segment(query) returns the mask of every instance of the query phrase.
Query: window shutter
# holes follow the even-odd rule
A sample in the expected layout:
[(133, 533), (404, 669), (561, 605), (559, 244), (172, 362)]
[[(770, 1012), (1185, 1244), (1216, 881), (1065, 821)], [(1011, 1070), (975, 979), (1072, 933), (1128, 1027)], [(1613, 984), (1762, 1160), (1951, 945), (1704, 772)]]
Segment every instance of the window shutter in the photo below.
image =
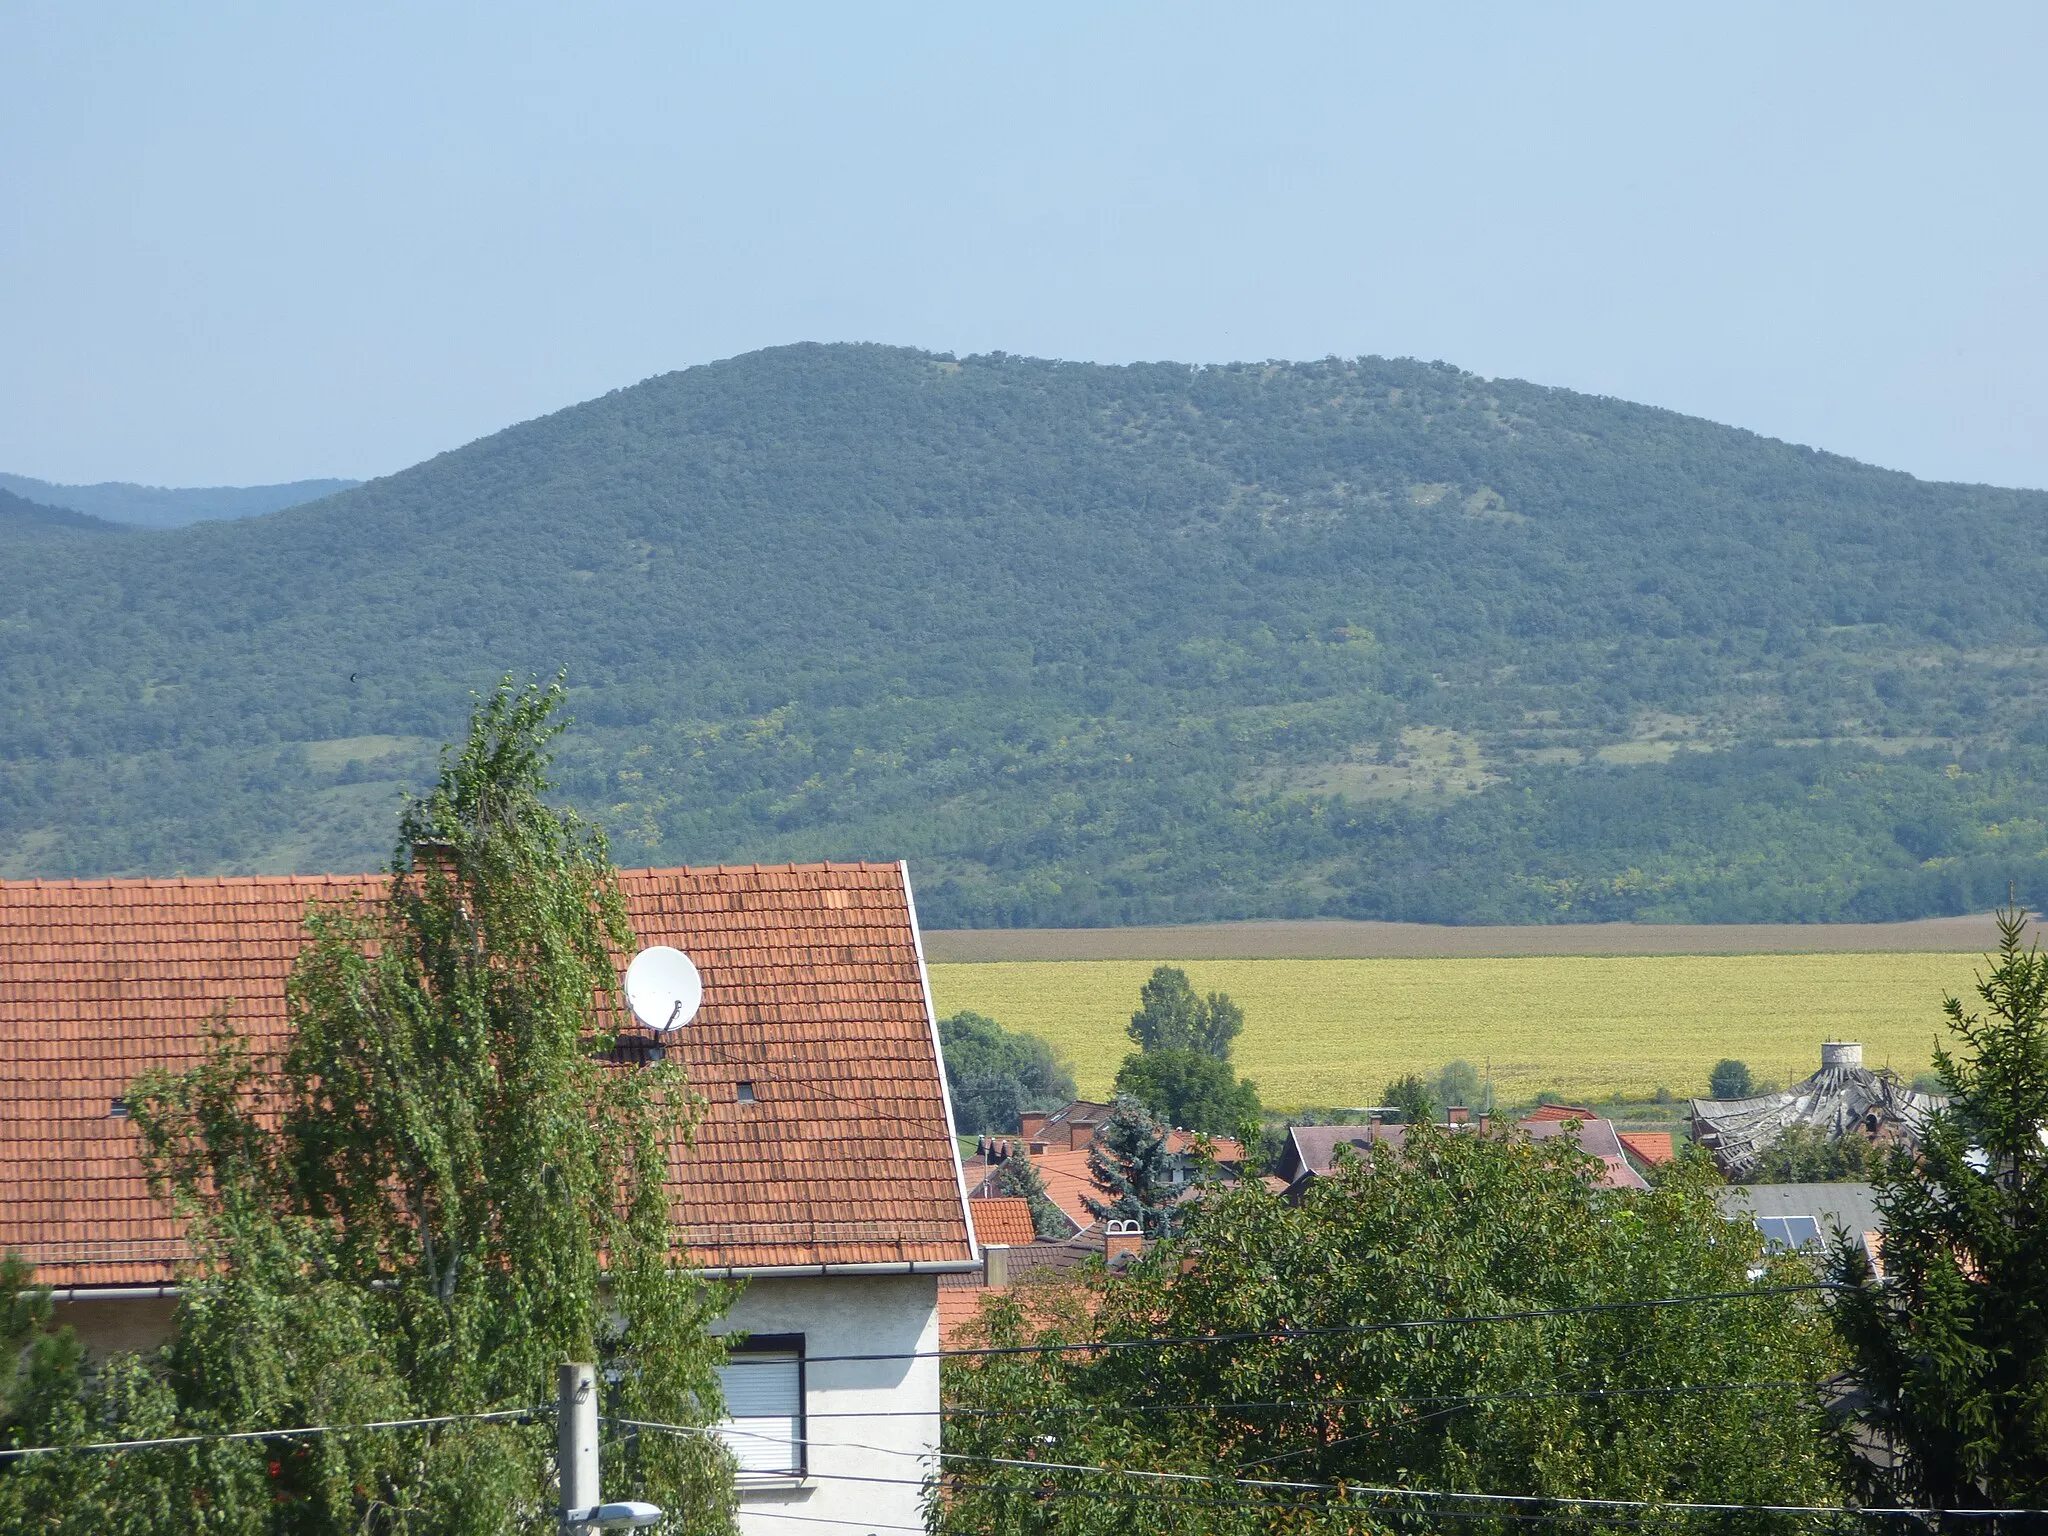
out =
[(803, 1417), (801, 1355), (793, 1351), (743, 1351), (732, 1355), (718, 1371), (729, 1417), (717, 1430), (743, 1472), (797, 1475), (803, 1471)]

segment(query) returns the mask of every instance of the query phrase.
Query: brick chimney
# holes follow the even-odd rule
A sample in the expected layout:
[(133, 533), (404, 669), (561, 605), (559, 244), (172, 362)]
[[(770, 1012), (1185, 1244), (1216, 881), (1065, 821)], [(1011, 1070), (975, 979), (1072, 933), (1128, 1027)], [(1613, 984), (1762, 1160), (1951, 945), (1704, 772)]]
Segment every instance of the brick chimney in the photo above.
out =
[(1458, 1105), (1448, 1107), (1448, 1121), (1451, 1126), (1456, 1127), (1463, 1126), (1469, 1123), (1470, 1113), (1468, 1106)]
[(1084, 1150), (1093, 1143), (1094, 1127), (1087, 1124), (1070, 1122), (1068, 1126), (1068, 1145), (1070, 1150)]
[(1048, 1150), (1048, 1143), (1042, 1139), (1036, 1139), (1028, 1143), (1028, 1157), (1043, 1157)]
[(1045, 1112), (1033, 1111), (1021, 1112), (1019, 1136), (1026, 1141), (1034, 1141), (1041, 1137), (1049, 1117)]
[(1129, 1221), (1110, 1221), (1105, 1229), (1105, 1264), (1113, 1268), (1140, 1254), (1142, 1250), (1142, 1235), (1138, 1223)]
[(1490, 1134), (1491, 1113), (1483, 1110), (1479, 1117), (1478, 1125), (1480, 1134), (1485, 1135)]

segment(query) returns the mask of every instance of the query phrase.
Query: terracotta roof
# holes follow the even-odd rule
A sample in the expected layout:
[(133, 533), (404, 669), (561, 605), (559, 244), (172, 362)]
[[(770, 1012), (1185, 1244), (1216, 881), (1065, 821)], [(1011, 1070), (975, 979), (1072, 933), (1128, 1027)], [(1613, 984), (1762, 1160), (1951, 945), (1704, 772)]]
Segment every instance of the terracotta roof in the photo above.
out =
[(1539, 1105), (1521, 1124), (1527, 1125), (1531, 1122), (1560, 1121), (1570, 1119), (1588, 1121), (1600, 1118), (1597, 1111), (1586, 1107), (1557, 1104)]
[[(894, 864), (639, 870), (619, 875), (640, 943), (683, 947), (704, 972), (704, 1006), (672, 1050), (708, 1103), (693, 1151), (677, 1154), (678, 1215), (696, 1263), (738, 1267), (971, 1259), (972, 1252), (905, 871)], [(308, 900), (374, 899), (382, 879), (368, 876), (0, 883), (0, 1206), (0, 1247), (24, 1250), (44, 1283), (110, 1285), (169, 1281), (182, 1251), (176, 1228), (146, 1192), (133, 1127), (109, 1110), (144, 1065), (182, 1066), (197, 1058), (208, 1018), (224, 1004), (261, 1049), (278, 1044), (284, 1027), (284, 990)], [(740, 1081), (751, 1082), (757, 1103), (737, 1103)]]
[[(1086, 1229), (1097, 1220), (1083, 1202), (1086, 1197), (1101, 1198), (1103, 1194), (1094, 1184), (1088, 1165), (1088, 1148), (1071, 1149), (1055, 1147), (1030, 1159), (1041, 1175), (1049, 1197), (1080, 1228)], [(969, 1193), (978, 1196), (1001, 1166), (976, 1157), (963, 1165)], [(1012, 1155), (1026, 1155), (1020, 1145)]]
[(1036, 1237), (1031, 1217), (1030, 1204), (1025, 1198), (1007, 1197), (980, 1197), (969, 1200), (968, 1206), (976, 1240), (981, 1245), (1030, 1245)]
[(1621, 1144), (1632, 1155), (1645, 1163), (1658, 1164), (1673, 1162), (1676, 1156), (1672, 1134), (1667, 1132), (1621, 1131), (1616, 1133)]

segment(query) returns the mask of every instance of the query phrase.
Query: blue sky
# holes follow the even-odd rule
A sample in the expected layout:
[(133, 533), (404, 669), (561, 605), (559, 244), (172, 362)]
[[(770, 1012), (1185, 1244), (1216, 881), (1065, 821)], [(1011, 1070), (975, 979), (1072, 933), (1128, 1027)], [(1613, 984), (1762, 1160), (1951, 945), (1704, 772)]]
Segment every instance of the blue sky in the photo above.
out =
[(1668, 406), (1931, 476), (2048, 487), (2048, 10), (2029, 6), (726, 6), (26, 5), (0, 0), (0, 468), (52, 479), (200, 484), (382, 474), (505, 425), (668, 370), (784, 341), (850, 339), (1103, 360), (1411, 355)]

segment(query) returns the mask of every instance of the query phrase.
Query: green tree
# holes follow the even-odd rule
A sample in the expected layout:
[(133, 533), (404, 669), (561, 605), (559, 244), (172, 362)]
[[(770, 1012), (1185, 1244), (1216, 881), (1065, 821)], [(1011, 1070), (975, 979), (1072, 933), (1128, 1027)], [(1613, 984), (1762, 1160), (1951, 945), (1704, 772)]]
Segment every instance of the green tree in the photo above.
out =
[(1197, 994), (1183, 969), (1163, 965), (1156, 968), (1140, 988), (1140, 1008), (1132, 1016), (1126, 1032), (1142, 1052), (1196, 1050), (1224, 1061), (1230, 1057), (1232, 1044), (1244, 1025), (1242, 1009), (1226, 994), (1212, 991), (1205, 999)]
[(1401, 1123), (1416, 1124), (1433, 1119), (1437, 1100), (1429, 1085), (1417, 1074), (1408, 1073), (1389, 1082), (1383, 1090), (1381, 1098), (1383, 1106), (1399, 1110)]
[(1850, 1287), (1838, 1301), (1838, 1320), (1854, 1354), (1865, 1424), (1891, 1451), (1887, 1465), (1872, 1465), (1868, 1478), (1887, 1498), (1936, 1507), (2041, 1507), (2048, 1499), (2048, 1314), (2042, 1280), (2048, 1269), (2048, 956), (2022, 944), (2025, 913), (2000, 912), (2000, 951), (1976, 987), (1983, 1009), (1966, 1012), (1960, 998), (1945, 999), (1946, 1022), (1959, 1049), (1937, 1049), (1934, 1063), (1951, 1102), (1928, 1119), (1916, 1156), (1897, 1150), (1882, 1160), (1874, 1180), (1883, 1224), (1883, 1281), (1876, 1280), (1859, 1244), (1845, 1243), (1838, 1255), (1839, 1278)]
[(1745, 1181), (1752, 1184), (1860, 1181), (1868, 1176), (1872, 1155), (1872, 1143), (1854, 1130), (1836, 1137), (1820, 1126), (1787, 1125), (1762, 1152), (1755, 1167)]
[[(1177, 1505), (1154, 1483), (957, 1461), (938, 1518), (958, 1533), (1243, 1532), (1453, 1528), (1426, 1500), (1373, 1500), (1341, 1522), (1324, 1512), (1343, 1495), (1232, 1482), (1234, 1478), (1544, 1496), (1833, 1504), (1845, 1494), (1845, 1453), (1828, 1411), (1827, 1381), (1841, 1360), (1825, 1309), (1813, 1296), (1751, 1286), (1750, 1268), (1764, 1264), (1785, 1282), (1812, 1278), (1800, 1258), (1765, 1259), (1757, 1234), (1723, 1220), (1708, 1175), (1691, 1168), (1647, 1193), (1595, 1188), (1596, 1163), (1564, 1140), (1461, 1137), (1425, 1124), (1369, 1159), (1350, 1158), (1293, 1204), (1252, 1183), (1188, 1202), (1186, 1231), (1125, 1271), (1095, 1277), (1093, 1303), (1042, 1325), (1019, 1304), (993, 1307), (982, 1323), (990, 1342), (1132, 1341), (1130, 1349), (987, 1356), (947, 1363), (948, 1399), (968, 1411), (948, 1419), (948, 1449), (967, 1455), (1145, 1469), (1221, 1480), (1176, 1485)], [(1371, 1329), (1412, 1320), (1579, 1308), (1596, 1309), (1459, 1326)], [(1456, 1504), (1458, 1531), (1524, 1529), (1494, 1509)], [(1800, 1530), (1788, 1518), (1717, 1518), (1717, 1530)], [(1735, 1292), (1735, 1299), (1635, 1308), (1626, 1303)], [(1156, 1347), (1145, 1341), (1220, 1336), (1226, 1343)]]
[(1136, 1221), (1145, 1237), (1158, 1238), (1177, 1231), (1183, 1211), (1179, 1201), (1185, 1185), (1176, 1185), (1168, 1132), (1135, 1098), (1119, 1094), (1109, 1119), (1099, 1129), (1088, 1160), (1091, 1177), (1106, 1198), (1100, 1201), (1084, 1196), (1085, 1207), (1098, 1219)]
[(1431, 1090), (1438, 1106), (1445, 1109), (1455, 1106), (1478, 1107), (1483, 1090), (1483, 1085), (1477, 1069), (1469, 1062), (1459, 1059), (1447, 1063), (1436, 1075), (1431, 1084)]
[(1129, 1054), (1124, 1060), (1115, 1079), (1115, 1093), (1135, 1099), (1166, 1125), (1207, 1134), (1239, 1137), (1251, 1145), (1262, 1113), (1255, 1083), (1237, 1078), (1229, 1062), (1196, 1050), (1162, 1050)]
[(964, 1010), (940, 1021), (941, 1046), (958, 1129), (965, 1134), (1016, 1134), (1021, 1112), (1028, 1109), (1053, 1110), (1071, 1102), (1077, 1093), (1072, 1070), (1044, 1039), (1026, 1032), (1005, 1030), (996, 1020)]
[(1716, 1100), (1740, 1099), (1751, 1096), (1753, 1089), (1751, 1072), (1745, 1062), (1734, 1059), (1721, 1059), (1712, 1069), (1709, 1079), (1709, 1095)]
[[(601, 836), (546, 804), (546, 767), (561, 691), (508, 683), (478, 705), (466, 743), (445, 755), (437, 786), (406, 809), (390, 877), (376, 903), (316, 906), (288, 988), (290, 1032), (277, 1061), (258, 1061), (224, 1015), (205, 1058), (184, 1074), (149, 1071), (130, 1090), (153, 1185), (183, 1219), (196, 1254), (165, 1363), (180, 1424), (194, 1431), (504, 1412), (549, 1404), (559, 1361), (597, 1360), (616, 1414), (692, 1425), (715, 1420), (722, 1347), (708, 1331), (730, 1294), (673, 1265), (677, 1242), (667, 1185), (672, 1147), (689, 1132), (697, 1102), (674, 1064), (620, 1071), (601, 1062), (622, 1009), (615, 963), (633, 939)], [(426, 1429), (326, 1437), (290, 1445), (218, 1444), (170, 1469), (187, 1525), (196, 1506), (232, 1530), (491, 1533), (553, 1529), (549, 1424), (467, 1421)], [(605, 1449), (608, 1494), (652, 1497), (674, 1530), (731, 1529), (733, 1500), (728, 1458), (705, 1436), (610, 1437)]]
[(995, 1188), (999, 1194), (1026, 1200), (1030, 1209), (1035, 1237), (1055, 1241), (1071, 1237), (1075, 1231), (1075, 1224), (1050, 1197), (1041, 1173), (1028, 1156), (1014, 1154), (1000, 1165), (995, 1181)]

